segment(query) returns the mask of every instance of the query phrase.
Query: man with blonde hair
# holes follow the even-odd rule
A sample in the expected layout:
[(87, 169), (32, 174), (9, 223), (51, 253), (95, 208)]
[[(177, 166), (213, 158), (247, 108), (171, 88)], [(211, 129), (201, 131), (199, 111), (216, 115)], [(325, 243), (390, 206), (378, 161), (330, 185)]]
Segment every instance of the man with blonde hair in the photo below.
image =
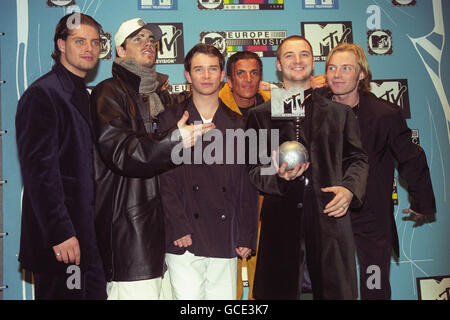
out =
[[(330, 52), (326, 61), (327, 82), (330, 90), (329, 95), (333, 100), (350, 106), (356, 114), (360, 128), (362, 144), (369, 157), (369, 174), (364, 204), (359, 210), (351, 209), (350, 213), (360, 269), (360, 298), (365, 299), (391, 299), (391, 290), (389, 281), (390, 263), (392, 249), (397, 257), (399, 253), (398, 237), (395, 225), (391, 195), (395, 164), (397, 161), (399, 174), (407, 183), (412, 205), (402, 213), (409, 213), (416, 224), (422, 223), (424, 216), (433, 214), (436, 210), (435, 200), (429, 171), (424, 150), (411, 141), (411, 132), (398, 107), (384, 100), (378, 98), (370, 92), (371, 73), (367, 59), (362, 48), (358, 44), (341, 43)], [(373, 274), (372, 267), (378, 267), (381, 275), (380, 285), (373, 284), (368, 278)]]

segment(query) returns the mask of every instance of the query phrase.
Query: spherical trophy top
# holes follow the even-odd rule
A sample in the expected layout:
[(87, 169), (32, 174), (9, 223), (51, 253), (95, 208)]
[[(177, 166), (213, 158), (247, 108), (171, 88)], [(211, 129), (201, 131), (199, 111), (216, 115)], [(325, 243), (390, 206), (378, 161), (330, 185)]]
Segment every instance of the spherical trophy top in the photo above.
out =
[(308, 161), (308, 153), (306, 147), (302, 144), (296, 141), (286, 141), (280, 145), (279, 150), (279, 165), (281, 166), (284, 161), (288, 163), (286, 170), (290, 170), (294, 168), (298, 163), (302, 164)]

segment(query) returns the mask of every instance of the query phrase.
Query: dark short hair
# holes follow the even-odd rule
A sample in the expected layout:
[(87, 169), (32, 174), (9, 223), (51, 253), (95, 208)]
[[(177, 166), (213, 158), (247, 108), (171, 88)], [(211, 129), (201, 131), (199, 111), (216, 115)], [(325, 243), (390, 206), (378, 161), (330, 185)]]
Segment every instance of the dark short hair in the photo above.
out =
[(190, 72), (192, 59), (196, 53), (201, 53), (218, 57), (221, 71), (223, 71), (224, 70), (225, 60), (222, 54), (217, 48), (212, 45), (201, 43), (195, 45), (187, 54), (184, 61), (184, 63), (185, 71)]
[(226, 73), (228, 78), (231, 79), (233, 78), (233, 69), (236, 62), (240, 60), (248, 60), (252, 59), (256, 60), (258, 64), (261, 77), (262, 79), (262, 74), (263, 68), (262, 61), (258, 55), (256, 53), (248, 51), (239, 51), (234, 54), (228, 58), (226, 66)]
[(309, 41), (304, 37), (299, 35), (293, 35), (284, 39), (279, 45), (276, 52), (276, 59), (279, 60), (280, 60), (281, 57), (280, 57), (282, 46), (287, 42), (291, 40), (300, 40), (305, 41), (308, 45), (310, 49), (312, 54), (313, 54), (313, 50), (311, 45)]
[(66, 40), (69, 35), (71, 34), (71, 30), (68, 25), (68, 21), (74, 14), (80, 15), (80, 25), (89, 25), (97, 29), (99, 34), (102, 34), (102, 26), (94, 19), (88, 15), (80, 13), (75, 12), (66, 15), (60, 19), (56, 27), (54, 38), (54, 50), (51, 56), (55, 62), (59, 62), (61, 54), (58, 47), (57, 43), (58, 39)]

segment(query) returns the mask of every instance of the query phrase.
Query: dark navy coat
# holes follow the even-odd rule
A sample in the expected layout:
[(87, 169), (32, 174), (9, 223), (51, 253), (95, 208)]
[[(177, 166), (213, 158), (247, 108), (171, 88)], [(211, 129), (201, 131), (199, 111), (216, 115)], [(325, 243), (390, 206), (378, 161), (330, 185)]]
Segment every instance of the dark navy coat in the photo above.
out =
[(19, 101), (16, 117), (16, 128), (18, 152), (24, 188), (22, 206), (22, 222), (19, 260), (23, 268), (35, 272), (48, 272), (65, 269), (67, 265), (56, 260), (52, 247), (74, 236), (79, 240), (81, 255), (81, 267), (94, 256), (98, 257), (93, 219), (94, 209), (93, 148), (86, 98), (81, 91), (76, 89), (68, 71), (59, 62), (46, 74), (32, 84), (25, 92)]

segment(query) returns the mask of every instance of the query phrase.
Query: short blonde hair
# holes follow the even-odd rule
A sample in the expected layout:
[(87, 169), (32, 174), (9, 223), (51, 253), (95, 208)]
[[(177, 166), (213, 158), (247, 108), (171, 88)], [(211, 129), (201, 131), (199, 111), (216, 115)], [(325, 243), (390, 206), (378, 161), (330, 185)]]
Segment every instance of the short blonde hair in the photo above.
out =
[(328, 70), (329, 62), (333, 54), (337, 52), (350, 52), (354, 54), (361, 71), (365, 74), (365, 78), (359, 82), (358, 90), (361, 92), (371, 92), (371, 84), (372, 76), (367, 58), (361, 46), (357, 44), (343, 42), (338, 45), (329, 53), (327, 57), (325, 66), (325, 70)]

